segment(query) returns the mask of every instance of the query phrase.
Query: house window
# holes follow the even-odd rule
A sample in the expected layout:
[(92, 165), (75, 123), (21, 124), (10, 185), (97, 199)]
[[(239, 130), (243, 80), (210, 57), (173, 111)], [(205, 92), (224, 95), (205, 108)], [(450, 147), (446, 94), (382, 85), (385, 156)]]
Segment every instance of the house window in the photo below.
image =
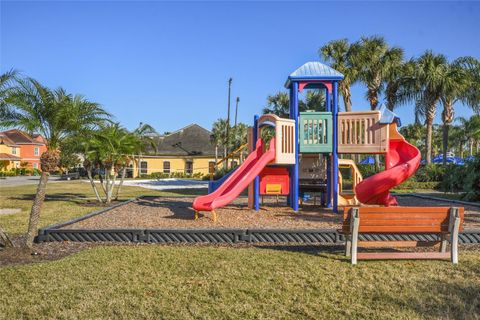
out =
[(12, 154), (15, 155), (17, 154), (16, 147), (12, 147)]
[(215, 173), (215, 161), (209, 161), (209, 173)]
[(163, 164), (163, 173), (169, 174), (171, 172), (170, 169), (170, 161), (164, 161)]
[(39, 147), (35, 147), (34, 150), (34, 154), (35, 156), (39, 156)]
[(34, 169), (38, 169), (38, 163), (33, 163), (33, 167)]
[(191, 175), (193, 172), (193, 162), (191, 161), (187, 161), (185, 164), (185, 172), (187, 175)]
[(145, 161), (140, 161), (140, 174), (147, 174), (148, 172), (148, 163)]

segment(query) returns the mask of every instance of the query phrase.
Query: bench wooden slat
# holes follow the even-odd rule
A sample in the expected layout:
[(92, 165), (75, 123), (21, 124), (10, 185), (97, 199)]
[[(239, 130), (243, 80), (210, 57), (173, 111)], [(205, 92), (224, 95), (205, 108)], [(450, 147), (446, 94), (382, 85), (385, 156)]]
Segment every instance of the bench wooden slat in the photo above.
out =
[(364, 248), (385, 248), (389, 247), (393, 248), (406, 247), (432, 247), (437, 245), (442, 241), (431, 241), (427, 242), (423, 241), (405, 240), (397, 241), (359, 241), (357, 246)]
[(399, 260), (408, 259), (427, 259), (450, 260), (450, 253), (446, 252), (376, 252), (374, 253), (368, 252), (357, 253), (357, 259), (362, 260), (395, 259)]
[[(404, 214), (406, 213), (398, 214), (394, 214), (390, 213), (386, 214), (374, 214), (361, 212), (361, 218), (376, 220), (402, 220), (409, 219), (407, 220), (418, 219), (420, 220), (425, 219), (436, 219), (434, 220), (448, 219), (449, 216), (448, 213), (420, 213)], [(344, 221), (350, 221), (350, 215), (344, 216)]]
[[(395, 213), (400, 213), (398, 214), (406, 213), (406, 214), (414, 212), (419, 213), (439, 213), (443, 212), (448, 213), (451, 207), (405, 207), (393, 206), (391, 207), (361, 207), (362, 213), (390, 213), (388, 214)], [(344, 213), (348, 212), (351, 208), (345, 208)]]

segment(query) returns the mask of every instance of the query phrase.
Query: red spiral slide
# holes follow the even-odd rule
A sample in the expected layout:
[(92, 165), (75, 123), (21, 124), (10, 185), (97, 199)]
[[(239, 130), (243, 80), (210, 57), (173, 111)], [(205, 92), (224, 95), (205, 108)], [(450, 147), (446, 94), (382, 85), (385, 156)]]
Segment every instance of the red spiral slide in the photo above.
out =
[(389, 163), (388, 168), (384, 171), (365, 179), (356, 186), (355, 191), (357, 199), (362, 203), (367, 204), (372, 204), (390, 206), (398, 205), (396, 198), (389, 193), (390, 189), (400, 184), (415, 173), (419, 166), (421, 159), (420, 151), (414, 146), (410, 144), (395, 130), (394, 139), (390, 139), (389, 144), (389, 149), (386, 158)]
[(228, 204), (238, 197), (240, 194), (261, 172), (271, 161), (275, 159), (275, 139), (273, 138), (270, 142), (269, 150), (263, 153), (264, 143), (262, 139), (258, 139), (255, 149), (232, 175), (215, 191), (207, 195), (198, 197), (194, 200), (193, 205), (194, 210), (199, 211), (211, 211), (217, 208), (222, 207)]

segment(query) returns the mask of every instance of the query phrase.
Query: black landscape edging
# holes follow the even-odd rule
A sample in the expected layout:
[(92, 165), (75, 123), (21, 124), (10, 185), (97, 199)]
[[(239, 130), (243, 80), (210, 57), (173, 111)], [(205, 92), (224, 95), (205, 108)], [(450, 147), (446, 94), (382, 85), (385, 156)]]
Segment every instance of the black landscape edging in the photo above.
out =
[[(36, 238), (36, 242), (44, 242), (67, 241), (80, 242), (153, 243), (165, 244), (196, 243), (223, 244), (250, 243), (274, 243), (283, 244), (287, 243), (304, 244), (342, 244), (345, 238), (334, 229), (321, 229), (317, 230), (305, 229), (278, 230), (274, 229), (151, 229), (107, 229), (97, 230), (75, 229), (44, 229)], [(436, 241), (440, 240), (437, 234), (361, 234), (358, 240), (367, 241), (396, 241), (400, 240), (423, 241)], [(480, 230), (467, 230), (459, 234), (459, 244), (480, 244)]]

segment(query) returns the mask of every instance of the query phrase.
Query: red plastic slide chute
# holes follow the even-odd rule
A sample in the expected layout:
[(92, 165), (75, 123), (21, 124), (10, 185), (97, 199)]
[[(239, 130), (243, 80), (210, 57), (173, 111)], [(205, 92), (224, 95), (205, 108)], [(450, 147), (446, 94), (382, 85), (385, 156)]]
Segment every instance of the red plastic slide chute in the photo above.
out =
[(420, 151), (414, 146), (410, 144), (395, 130), (394, 138), (389, 140), (389, 150), (386, 156), (388, 163), (387, 169), (364, 180), (357, 185), (355, 189), (356, 197), (361, 203), (368, 204), (372, 204), (388, 206), (398, 205), (396, 198), (389, 193), (390, 189), (400, 184), (415, 173), (419, 166), (421, 159)]
[(240, 194), (261, 172), (271, 161), (275, 159), (275, 139), (273, 138), (270, 142), (269, 150), (263, 153), (264, 143), (262, 139), (257, 140), (255, 149), (232, 175), (215, 191), (207, 195), (198, 197), (194, 200), (193, 205), (194, 210), (201, 211), (211, 211), (217, 208), (222, 207), (228, 204), (238, 197)]

